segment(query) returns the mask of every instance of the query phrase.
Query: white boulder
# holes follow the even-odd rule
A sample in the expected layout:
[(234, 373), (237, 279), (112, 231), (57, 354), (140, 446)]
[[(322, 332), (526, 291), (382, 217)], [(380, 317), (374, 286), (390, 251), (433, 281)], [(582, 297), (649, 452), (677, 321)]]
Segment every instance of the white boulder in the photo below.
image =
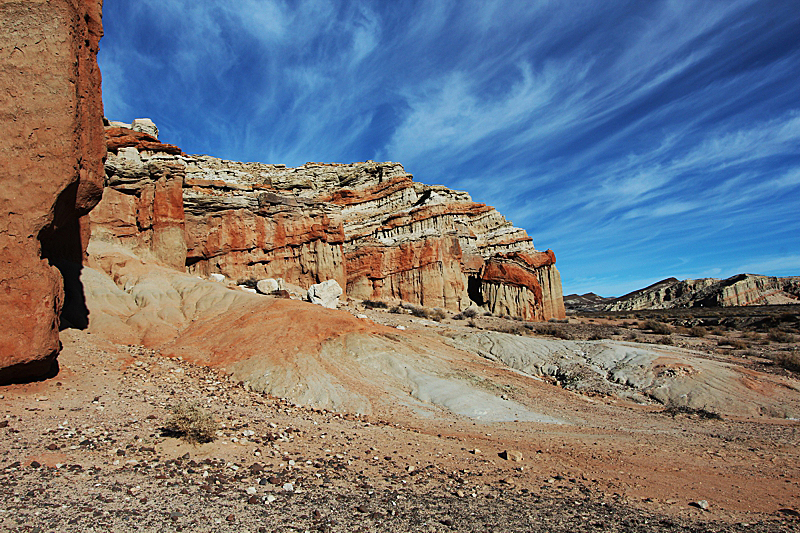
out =
[(215, 281), (220, 283), (224, 283), (226, 279), (224, 275), (217, 273), (210, 273), (209, 278), (213, 281)]
[(282, 278), (275, 279), (269, 278), (258, 281), (256, 285), (256, 289), (263, 294), (271, 294), (276, 291), (284, 289), (284, 282)]
[(339, 297), (343, 294), (343, 290), (336, 280), (331, 279), (318, 284), (312, 285), (307, 292), (307, 298), (309, 302), (323, 306), (332, 309), (336, 309), (339, 302)]

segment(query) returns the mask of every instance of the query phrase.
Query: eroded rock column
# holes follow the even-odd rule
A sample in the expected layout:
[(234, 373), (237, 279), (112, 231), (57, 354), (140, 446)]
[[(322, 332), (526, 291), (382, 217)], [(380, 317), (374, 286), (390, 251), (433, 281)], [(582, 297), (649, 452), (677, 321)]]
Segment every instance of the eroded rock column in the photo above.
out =
[[(88, 228), (85, 216), (101, 197), (105, 151), (100, 73), (96, 61), (99, 40), (102, 35), (101, 0), (0, 0), (0, 87), (0, 123), (4, 132), (0, 147), (0, 329), (0, 384), (45, 376), (52, 371), (60, 347), (58, 333), (65, 292), (61, 270), (75, 280), (68, 280), (68, 291), (74, 291), (88, 238)], [(78, 300), (74, 306), (80, 316), (81, 304)], [(80, 299), (79, 288), (74, 294)]]

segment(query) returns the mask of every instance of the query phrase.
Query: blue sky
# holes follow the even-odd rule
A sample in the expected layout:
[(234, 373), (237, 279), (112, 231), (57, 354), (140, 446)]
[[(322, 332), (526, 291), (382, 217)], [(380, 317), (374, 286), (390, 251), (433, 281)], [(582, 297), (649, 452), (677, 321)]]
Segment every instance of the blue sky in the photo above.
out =
[(149, 116), (159, 125), (161, 139), (191, 152), (236, 160), (299, 165), (308, 162), (398, 161), (419, 181), (469, 191), (474, 200), (492, 205), (532, 236), (537, 248), (555, 250), (565, 293), (593, 291), (605, 296), (620, 295), (664, 278), (726, 277), (741, 272), (800, 276), (800, 4), (795, 0), (500, 1), (152, 0), (105, 0), (100, 56), (106, 117), (122, 121)]

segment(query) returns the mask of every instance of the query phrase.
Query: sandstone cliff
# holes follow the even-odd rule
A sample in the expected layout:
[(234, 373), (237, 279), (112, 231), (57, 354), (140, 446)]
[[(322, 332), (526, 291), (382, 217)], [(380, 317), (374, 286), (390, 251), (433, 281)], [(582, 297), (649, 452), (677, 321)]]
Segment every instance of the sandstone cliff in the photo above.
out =
[(86, 314), (80, 289), (74, 289), (88, 238), (88, 228), (84, 216), (101, 198), (104, 174), (103, 161), (106, 151), (103, 132), (100, 72), (95, 61), (101, 34), (101, 0), (52, 0), (47, 2), (18, 0), (0, 2), (0, 85), (5, 88), (0, 95), (3, 141), (0, 145), (2, 186), (0, 190), (0, 320), (2, 327), (0, 338), (0, 383), (37, 377), (50, 372), (60, 346), (58, 332), (65, 292), (62, 274), (68, 278), (66, 297), (75, 325), (85, 325)]
[(674, 278), (663, 280), (643, 289), (638, 290), (616, 299), (609, 303), (602, 303), (597, 310), (618, 311), (645, 309), (664, 309), (686, 307), (715, 307), (788, 304), (800, 304), (800, 277), (787, 277), (783, 278), (746, 274), (740, 274), (723, 280), (712, 278), (678, 280)]
[(496, 314), (505, 314), (532, 320), (564, 317), (560, 280), (553, 251), (538, 252), (524, 230), (516, 228), (493, 208), (472, 201), (467, 193), (415, 182), (399, 163), (308, 164), (298, 167), (226, 161), (207, 156), (186, 156), (176, 147), (160, 143), (153, 135), (120, 127), (108, 127), (107, 190), (102, 203), (92, 214), (94, 239), (124, 244), (142, 255), (204, 277), (217, 272), (239, 283), (272, 276), (303, 287), (334, 278), (352, 298), (410, 302), (415, 304), (458, 310), (476, 304)]

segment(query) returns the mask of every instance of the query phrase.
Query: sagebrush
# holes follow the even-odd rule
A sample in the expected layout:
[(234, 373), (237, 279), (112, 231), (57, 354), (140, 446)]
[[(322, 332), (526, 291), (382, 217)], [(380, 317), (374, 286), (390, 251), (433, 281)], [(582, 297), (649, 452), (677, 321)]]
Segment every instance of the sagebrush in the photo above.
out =
[(171, 409), (172, 412), (166, 423), (165, 429), (174, 436), (180, 437), (193, 444), (209, 442), (213, 441), (218, 427), (216, 422), (211, 414), (196, 404), (181, 403)]

